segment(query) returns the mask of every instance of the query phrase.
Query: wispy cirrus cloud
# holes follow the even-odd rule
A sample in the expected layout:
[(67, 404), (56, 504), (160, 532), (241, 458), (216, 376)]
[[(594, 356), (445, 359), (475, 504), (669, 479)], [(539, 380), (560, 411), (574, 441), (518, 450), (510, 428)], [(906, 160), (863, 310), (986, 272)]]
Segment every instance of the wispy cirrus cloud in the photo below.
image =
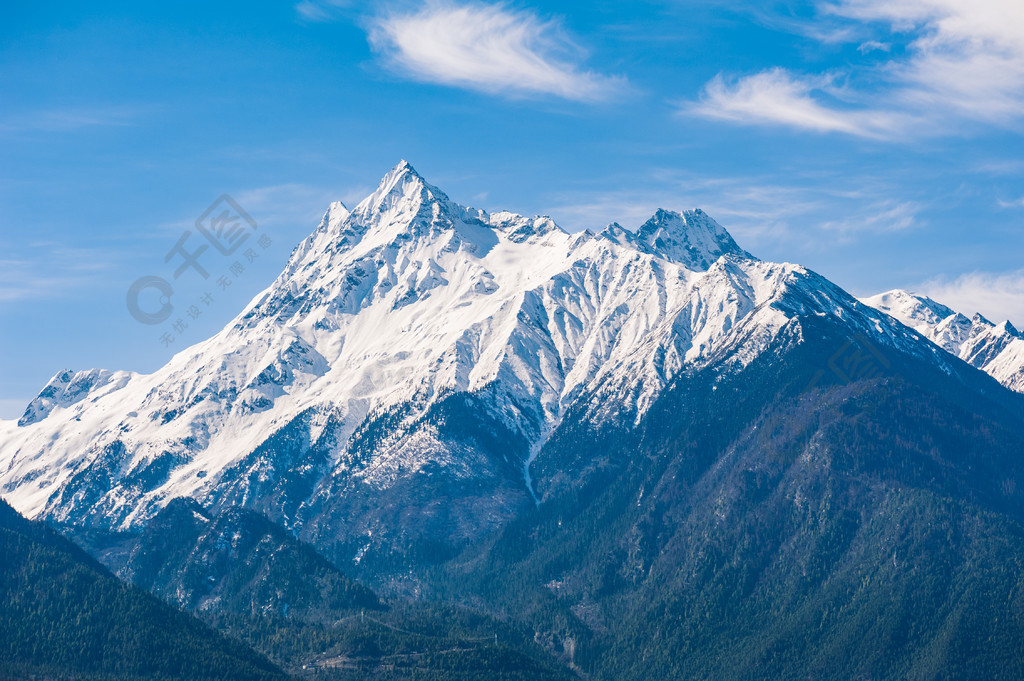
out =
[[(879, 61), (840, 73), (802, 75), (778, 67), (730, 80), (720, 75), (707, 84), (698, 100), (683, 104), (685, 113), (746, 123), (783, 125), (796, 128), (882, 139), (956, 133), (964, 129), (964, 121), (1010, 127), (1024, 122), (1024, 22), (1024, 4), (1016, 0), (978, 0), (968, 3), (958, 0), (836, 0), (820, 3), (818, 21), (835, 27), (820, 40), (858, 42), (863, 53), (880, 55)], [(835, 87), (837, 76), (852, 78), (856, 86)], [(892, 51), (891, 43), (899, 41), (905, 49)]]
[(612, 220), (632, 229), (646, 221), (658, 207), (676, 210), (700, 207), (730, 230), (743, 246), (755, 252), (765, 248), (792, 255), (794, 249), (809, 251), (924, 226), (923, 205), (887, 194), (883, 181), (870, 177), (848, 178), (842, 182), (816, 176), (793, 175), (790, 182), (780, 182), (778, 178), (758, 175), (715, 177), (675, 170), (658, 170), (650, 173), (641, 189), (562, 192), (549, 198), (550, 214), (560, 224), (571, 230), (587, 228), (599, 230)]
[(332, 202), (341, 200), (348, 206), (352, 206), (360, 199), (371, 192), (373, 188), (361, 187), (343, 189), (297, 183), (284, 184), (253, 188), (237, 192), (234, 197), (251, 215), (259, 215), (259, 223), (271, 226), (298, 226), (308, 232)]
[[(97, 289), (123, 280), (126, 271), (134, 272), (139, 268), (163, 263), (164, 256), (183, 232), (195, 229), (195, 219), (217, 194), (212, 190), (208, 196), (198, 196), (190, 208), (193, 212), (181, 212), (171, 219), (133, 226), (115, 239), (106, 239), (104, 244), (85, 245), (58, 240), (41, 239), (21, 244), (0, 241), (0, 304), (94, 296)], [(273, 247), (285, 253), (313, 229), (332, 201), (342, 200), (350, 207), (373, 190), (368, 186), (333, 187), (294, 183), (231, 190), (231, 195), (256, 222), (260, 231), (272, 237)]]
[(502, 4), (435, 2), (415, 12), (386, 14), (374, 22), (370, 31), (370, 43), (393, 69), (417, 80), (509, 96), (551, 95), (568, 100), (590, 102), (606, 99), (625, 88), (626, 79), (603, 75), (585, 69), (582, 62), (585, 55), (556, 20), (542, 18), (530, 11), (513, 9)]
[(352, 3), (351, 0), (302, 0), (295, 5), (295, 11), (303, 21), (312, 22), (327, 22), (332, 21), (337, 17), (339, 10), (349, 7)]
[(75, 107), (53, 108), (12, 115), (0, 120), (0, 132), (66, 132), (95, 127), (119, 127), (133, 125), (144, 111), (144, 107), (134, 106), (92, 106), (90, 107)]
[(106, 249), (69, 246), (50, 241), (36, 241), (16, 251), (10, 250), (0, 262), (0, 303), (71, 297), (79, 295), (91, 285), (101, 273), (113, 271), (116, 254)]
[(890, 199), (882, 199), (867, 203), (864, 210), (855, 215), (836, 220), (828, 220), (820, 225), (824, 229), (846, 235), (855, 232), (896, 232), (912, 228), (918, 224), (918, 216), (923, 207), (919, 203), (912, 201), (901, 201)]

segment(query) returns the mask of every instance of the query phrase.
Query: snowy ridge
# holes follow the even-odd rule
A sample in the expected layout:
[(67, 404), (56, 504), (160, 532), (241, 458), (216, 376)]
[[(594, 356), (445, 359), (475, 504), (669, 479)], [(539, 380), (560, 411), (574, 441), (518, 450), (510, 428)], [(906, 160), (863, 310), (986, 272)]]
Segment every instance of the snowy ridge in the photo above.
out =
[[(332, 203), (318, 227), (294, 251), (282, 274), (218, 334), (175, 355), (165, 366), (150, 375), (98, 371), (58, 374), (17, 424), (0, 424), (0, 493), (23, 514), (124, 528), (141, 523), (175, 496), (248, 505), (284, 473), (313, 480), (295, 514), (311, 513), (358, 482), (383, 490), (431, 466), (467, 479), (479, 472), (472, 450), (446, 442), (422, 415), (451, 394), (477, 395), (492, 418), (517, 437), (510, 450), (522, 469), (521, 494), (532, 494), (528, 465), (572, 402), (584, 398), (594, 405), (593, 418), (640, 416), (680, 368), (722, 360), (746, 365), (766, 349), (781, 329), (806, 315), (833, 316), (876, 341), (944, 364), (946, 356), (886, 315), (861, 304), (823, 278), (797, 265), (762, 262), (739, 248), (728, 232), (700, 210), (677, 213), (660, 210), (635, 233), (614, 224), (599, 234), (563, 232), (550, 218), (469, 209), (453, 202), (403, 161), (382, 179), (376, 191), (350, 210)], [(356, 446), (360, 428), (386, 416), (394, 419), (386, 437)]]
[(923, 335), (951, 354), (987, 373), (1011, 390), (1024, 393), (1024, 335), (1007, 321), (996, 325), (978, 313), (970, 318), (924, 296), (897, 289), (861, 300), (866, 304), (885, 312)]

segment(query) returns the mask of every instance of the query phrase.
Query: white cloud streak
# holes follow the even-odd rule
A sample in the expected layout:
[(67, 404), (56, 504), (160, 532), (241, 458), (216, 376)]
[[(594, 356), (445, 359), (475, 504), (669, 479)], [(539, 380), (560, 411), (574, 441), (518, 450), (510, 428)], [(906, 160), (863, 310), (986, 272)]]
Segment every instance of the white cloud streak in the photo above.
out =
[(905, 125), (907, 116), (894, 112), (831, 107), (819, 102), (820, 96), (838, 93), (831, 86), (831, 78), (824, 76), (809, 78), (796, 77), (783, 69), (775, 68), (728, 83), (719, 75), (706, 85), (700, 101), (688, 108), (689, 112), (708, 117), (748, 123), (779, 124), (825, 132), (841, 132), (865, 137), (888, 138)]
[(1005, 273), (971, 272), (953, 279), (943, 278), (936, 278), (923, 283), (917, 289), (930, 297), (966, 314), (979, 312), (992, 321), (997, 323), (1007, 319), (1019, 327), (1024, 326), (1024, 269)]
[(892, 48), (891, 44), (874, 40), (870, 40), (863, 43), (858, 46), (858, 52), (865, 54), (874, 51), (890, 52)]
[(833, 89), (831, 74), (806, 76), (775, 68), (727, 82), (721, 75), (708, 83), (698, 101), (683, 107), (688, 113), (746, 123), (777, 124), (804, 129), (889, 139), (954, 133), (963, 129), (964, 121), (1010, 127), (1024, 120), (1024, 4), (1018, 0), (840, 0), (820, 5), (821, 20), (854, 25), (858, 30), (849, 31), (850, 39), (872, 30), (879, 39), (861, 42), (861, 48), (888, 46), (893, 39), (903, 39), (906, 49), (897, 56), (881, 52), (886, 60), (844, 75), (857, 76), (858, 88)]
[(479, 3), (461, 4), (438, 2), (412, 13), (387, 15), (377, 20), (370, 31), (370, 42), (392, 68), (417, 80), (510, 96), (552, 95), (568, 100), (589, 102), (607, 99), (625, 87), (625, 80), (584, 70), (581, 64), (583, 55), (557, 22), (543, 19), (528, 11)]

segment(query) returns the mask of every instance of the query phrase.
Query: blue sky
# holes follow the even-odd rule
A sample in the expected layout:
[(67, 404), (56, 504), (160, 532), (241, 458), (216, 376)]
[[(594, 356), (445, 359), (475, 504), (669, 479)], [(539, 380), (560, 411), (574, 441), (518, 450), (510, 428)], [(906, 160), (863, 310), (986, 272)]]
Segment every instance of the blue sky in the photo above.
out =
[[(831, 0), (819, 2), (431, 2), (302, 2), (193, 3), (5, 3), (0, 12), (0, 417), (16, 417), (56, 370), (98, 367), (151, 371), (182, 349), (214, 333), (279, 272), (293, 246), (312, 230), (331, 199), (354, 204), (402, 157), (461, 204), (551, 216), (567, 229), (600, 228), (613, 220), (634, 228), (658, 208), (703, 208), (730, 230), (741, 245), (762, 258), (804, 263), (860, 296), (900, 286), (927, 293), (955, 308), (1024, 324), (1024, 4), (1017, 0)], [(187, 271), (177, 281), (163, 257), (224, 192), (235, 198), (267, 238), (250, 259), (206, 253), (211, 281)], [(172, 281), (181, 310), (195, 304), (202, 314), (161, 342), (170, 325), (142, 325), (126, 311), (126, 292), (134, 280), (152, 273)], [(228, 275), (227, 290), (211, 283)], [(237, 258), (246, 270), (229, 272)]]

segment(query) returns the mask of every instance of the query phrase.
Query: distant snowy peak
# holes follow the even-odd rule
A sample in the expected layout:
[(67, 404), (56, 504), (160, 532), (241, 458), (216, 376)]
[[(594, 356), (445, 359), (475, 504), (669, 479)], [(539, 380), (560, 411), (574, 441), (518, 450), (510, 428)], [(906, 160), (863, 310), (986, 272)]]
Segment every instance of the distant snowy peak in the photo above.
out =
[(637, 231), (637, 240), (654, 252), (696, 270), (706, 270), (722, 255), (729, 254), (752, 259), (749, 253), (740, 248), (725, 229), (700, 209), (679, 213), (661, 209)]
[(861, 301), (886, 313), (930, 339), (951, 354), (958, 355), (960, 348), (970, 334), (972, 326), (971, 320), (949, 308), (923, 295), (917, 295), (900, 289), (896, 289), (864, 299)]
[(953, 310), (925, 296), (914, 294), (899, 288), (861, 300), (866, 304), (870, 305), (900, 319), (903, 323), (916, 329), (919, 324), (923, 328), (931, 328), (955, 314)]
[(631, 232), (617, 223), (613, 223), (600, 233), (599, 237), (609, 240), (621, 246), (645, 252), (674, 262), (694, 271), (707, 271), (722, 255), (731, 255), (746, 259), (755, 259), (752, 255), (740, 248), (725, 229), (700, 209), (680, 213), (659, 208), (654, 215), (635, 232)]
[(862, 299), (862, 302), (886, 313), (915, 330), (947, 351), (975, 367), (984, 370), (1006, 386), (1019, 392), (1024, 392), (1024, 336), (1008, 320), (996, 325), (977, 312), (971, 319), (925, 296), (898, 289)]

